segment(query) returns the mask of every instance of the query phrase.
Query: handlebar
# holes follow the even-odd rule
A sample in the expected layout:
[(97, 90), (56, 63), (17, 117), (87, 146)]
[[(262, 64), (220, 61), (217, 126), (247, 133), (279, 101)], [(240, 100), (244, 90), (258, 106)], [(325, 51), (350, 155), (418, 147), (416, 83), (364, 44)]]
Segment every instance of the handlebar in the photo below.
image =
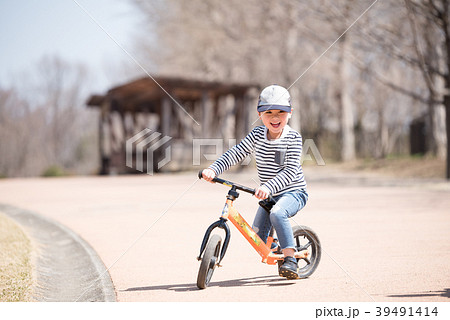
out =
[[(250, 188), (233, 182), (216, 177), (211, 180), (216, 183), (219, 183), (229, 187), (234, 187), (235, 189), (243, 191), (249, 193), (253, 195), (255, 194), (255, 189)], [(200, 170), (198, 174), (199, 179), (203, 179), (202, 174), (203, 170)], [(273, 201), (273, 199), (271, 195), (269, 195), (267, 199), (269, 200), (267, 201)]]

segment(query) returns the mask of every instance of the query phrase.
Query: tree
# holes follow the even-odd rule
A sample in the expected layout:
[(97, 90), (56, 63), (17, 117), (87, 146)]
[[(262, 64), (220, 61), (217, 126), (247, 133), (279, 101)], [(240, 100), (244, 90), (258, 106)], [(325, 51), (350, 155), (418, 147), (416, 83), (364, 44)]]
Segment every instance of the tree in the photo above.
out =
[[(393, 152), (406, 152), (407, 138), (407, 124), (426, 111), (437, 122), (432, 109), (425, 107), (436, 99), (426, 97), (427, 84), (420, 70), (419, 59), (412, 54), (414, 35), (408, 22), (407, 13), (404, 3), (393, 0), (379, 1), (372, 7), (373, 1), (338, 0), (308, 1), (267, 1), (253, 0), (243, 1), (233, 0), (226, 2), (215, 0), (207, 1), (193, 0), (188, 2), (175, 0), (159, 1), (132, 0), (142, 11), (146, 12), (148, 29), (157, 32), (156, 41), (139, 44), (144, 55), (157, 62), (159, 73), (222, 81), (255, 82), (263, 86), (274, 83), (289, 87), (293, 84), (291, 91), (295, 105), (300, 109), (302, 132), (319, 140), (328, 139), (324, 144), (333, 147), (333, 154), (347, 161), (357, 156), (383, 156)], [(421, 21), (417, 33), (418, 43), (424, 43)], [(344, 32), (369, 6), (371, 7), (351, 29)], [(341, 39), (324, 54), (325, 50), (341, 35)], [(429, 61), (436, 61), (434, 52), (430, 49)], [(433, 48), (437, 32), (427, 47)], [(318, 56), (322, 57), (317, 63), (313, 62)], [(293, 117), (291, 121), (301, 121)]]
[(42, 174), (45, 170), (52, 166), (75, 173), (90, 173), (96, 164), (96, 159), (88, 155), (96, 152), (86, 149), (96, 150), (95, 145), (89, 145), (89, 141), (95, 142), (91, 136), (95, 136), (96, 130), (95, 118), (90, 117), (84, 105), (87, 86), (87, 72), (83, 66), (70, 64), (57, 57), (44, 57), (36, 64), (36, 68), (30, 69), (19, 79), (19, 83), (13, 84), (8, 88), (0, 88), (0, 155), (0, 175), (11, 176), (33, 176)]
[[(443, 104), (445, 108), (446, 120), (447, 156), (447, 169), (446, 178), (450, 180), (450, 0), (432, 0), (422, 1), (404, 0), (408, 11), (408, 17), (413, 35), (416, 58), (429, 92), (429, 98), (430, 114), (435, 116), (435, 109), (437, 105)], [(439, 88), (440, 80), (443, 80), (444, 88)], [(419, 33), (419, 28), (427, 32)], [(421, 44), (420, 43), (425, 43), (425, 50)], [(434, 124), (434, 116), (430, 124)]]

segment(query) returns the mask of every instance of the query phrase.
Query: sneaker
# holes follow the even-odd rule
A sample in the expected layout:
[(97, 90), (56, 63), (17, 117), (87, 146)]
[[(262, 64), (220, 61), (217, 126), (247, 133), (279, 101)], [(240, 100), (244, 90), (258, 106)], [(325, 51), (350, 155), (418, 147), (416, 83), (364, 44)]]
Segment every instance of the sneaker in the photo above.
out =
[(298, 271), (298, 266), (297, 261), (295, 258), (291, 257), (285, 257), (284, 260), (283, 264), (280, 266), (279, 271), (279, 275), (288, 279), (297, 279), (299, 278)]

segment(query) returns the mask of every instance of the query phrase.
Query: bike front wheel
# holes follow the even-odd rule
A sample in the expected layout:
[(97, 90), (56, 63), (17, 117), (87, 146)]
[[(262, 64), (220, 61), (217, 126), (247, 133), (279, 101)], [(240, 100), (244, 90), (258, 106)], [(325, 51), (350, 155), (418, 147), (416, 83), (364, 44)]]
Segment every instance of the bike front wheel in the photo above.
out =
[(204, 252), (198, 273), (197, 281), (197, 285), (199, 289), (204, 289), (208, 286), (212, 276), (215, 268), (217, 265), (219, 258), (220, 250), (222, 242), (221, 235), (213, 234), (209, 240)]

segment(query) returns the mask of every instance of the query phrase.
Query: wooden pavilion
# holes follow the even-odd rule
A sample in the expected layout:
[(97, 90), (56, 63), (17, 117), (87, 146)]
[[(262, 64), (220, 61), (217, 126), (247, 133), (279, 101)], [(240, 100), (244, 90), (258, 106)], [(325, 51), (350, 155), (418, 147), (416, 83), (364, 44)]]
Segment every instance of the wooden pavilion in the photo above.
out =
[[(225, 149), (230, 139), (240, 140), (249, 132), (256, 112), (256, 100), (259, 89), (257, 85), (251, 84), (234, 84), (193, 80), (170, 77), (146, 77), (109, 89), (105, 95), (92, 95), (87, 102), (88, 106), (98, 108), (100, 112), (99, 129), (99, 147), (101, 162), (101, 174), (140, 172), (131, 166), (126, 166), (126, 141), (147, 128), (170, 138), (171, 152), (171, 161), (163, 168), (158, 168), (153, 160), (154, 171), (165, 170), (174, 170), (193, 169), (193, 139), (223, 139)], [(162, 147), (159, 152), (155, 150), (154, 159), (164, 157), (164, 151)]]

